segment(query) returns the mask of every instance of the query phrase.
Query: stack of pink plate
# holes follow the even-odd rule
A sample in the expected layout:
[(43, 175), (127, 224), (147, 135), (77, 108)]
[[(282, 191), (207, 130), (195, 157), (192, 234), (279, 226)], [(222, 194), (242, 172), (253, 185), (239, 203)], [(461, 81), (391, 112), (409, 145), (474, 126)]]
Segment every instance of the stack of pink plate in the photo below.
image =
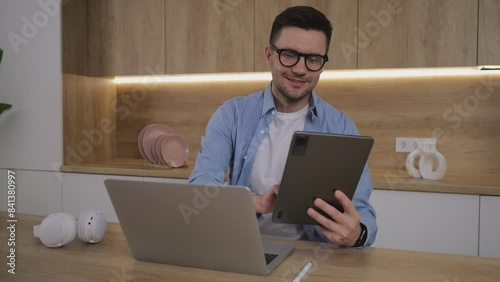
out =
[(187, 160), (189, 153), (188, 145), (184, 138), (177, 134), (175, 134), (173, 130), (167, 126), (162, 124), (150, 124), (143, 128), (139, 135), (138, 141), (138, 145), (140, 153), (144, 159), (153, 164), (164, 165), (171, 167), (180, 167), (184, 166)]

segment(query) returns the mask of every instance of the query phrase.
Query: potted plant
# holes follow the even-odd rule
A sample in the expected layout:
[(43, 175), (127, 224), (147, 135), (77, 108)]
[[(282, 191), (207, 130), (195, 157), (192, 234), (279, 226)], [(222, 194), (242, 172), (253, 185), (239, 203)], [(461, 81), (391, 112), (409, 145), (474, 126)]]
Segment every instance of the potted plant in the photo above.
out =
[[(1, 114), (6, 110), (10, 109), (12, 106), (11, 104), (1, 103), (0, 104), (0, 114)], [(3, 51), (0, 47), (0, 62), (1, 64), (3, 53)]]

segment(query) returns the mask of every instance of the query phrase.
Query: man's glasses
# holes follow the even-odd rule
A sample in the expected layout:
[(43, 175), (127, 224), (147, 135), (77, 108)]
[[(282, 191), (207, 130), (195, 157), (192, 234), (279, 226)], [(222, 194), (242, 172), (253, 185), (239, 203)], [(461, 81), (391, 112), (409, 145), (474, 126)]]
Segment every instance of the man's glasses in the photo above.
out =
[(306, 54), (298, 52), (294, 50), (288, 49), (281, 49), (277, 48), (274, 44), (270, 44), (271, 48), (276, 51), (279, 56), (279, 60), (282, 65), (286, 67), (291, 67), (296, 65), (300, 61), (300, 57), (304, 57), (305, 61), (305, 65), (308, 70), (313, 71), (318, 71), (323, 68), (324, 64), (328, 61), (328, 55), (310, 54)]

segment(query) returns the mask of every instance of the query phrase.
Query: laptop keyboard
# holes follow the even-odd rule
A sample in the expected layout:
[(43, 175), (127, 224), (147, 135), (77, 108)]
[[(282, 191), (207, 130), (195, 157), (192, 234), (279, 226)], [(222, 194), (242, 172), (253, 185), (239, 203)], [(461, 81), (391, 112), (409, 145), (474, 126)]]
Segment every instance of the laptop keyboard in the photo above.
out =
[(276, 254), (265, 253), (265, 255), (266, 265), (267, 265), (273, 261), (278, 255)]

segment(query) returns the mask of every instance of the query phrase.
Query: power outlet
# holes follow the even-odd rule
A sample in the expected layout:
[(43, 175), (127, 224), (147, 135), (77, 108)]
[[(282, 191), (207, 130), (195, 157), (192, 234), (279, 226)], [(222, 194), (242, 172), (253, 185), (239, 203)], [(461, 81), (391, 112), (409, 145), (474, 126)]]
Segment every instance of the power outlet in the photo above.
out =
[(410, 152), (416, 149), (417, 149), (419, 141), (420, 142), (432, 142), (436, 145), (436, 139), (434, 138), (418, 138), (400, 137), (396, 137), (396, 143), (395, 148), (396, 152)]

